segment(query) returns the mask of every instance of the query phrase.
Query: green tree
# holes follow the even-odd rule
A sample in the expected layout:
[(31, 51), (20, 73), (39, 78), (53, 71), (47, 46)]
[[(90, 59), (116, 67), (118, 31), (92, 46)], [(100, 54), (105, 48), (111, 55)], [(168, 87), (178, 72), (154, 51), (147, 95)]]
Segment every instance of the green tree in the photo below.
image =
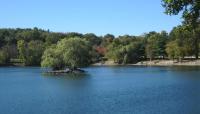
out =
[(77, 67), (84, 67), (89, 65), (91, 61), (91, 56), (90, 54), (91, 48), (87, 41), (84, 40), (80, 38), (75, 37), (77, 38), (63, 39), (57, 43), (57, 45), (53, 48), (52, 48), (45, 50), (44, 54), (42, 58), (42, 63), (40, 64), (44, 67), (52, 67), (53, 69), (54, 70), (58, 70), (63, 69), (66, 67), (70, 67), (68, 68), (73, 69)]
[(122, 48), (124, 47), (120, 45), (121, 46), (116, 46), (116, 47), (112, 44), (108, 46), (109, 51), (108, 52), (106, 55), (108, 58), (114, 60), (115, 63), (121, 64), (124, 60), (123, 60), (125, 55), (123, 55), (124, 52), (122, 51), (126, 51)]
[(121, 64), (134, 63), (138, 61), (138, 59), (139, 61), (142, 55), (143, 57), (142, 48), (142, 42), (135, 40), (136, 41), (127, 42), (132, 39), (122, 37), (120, 38), (118, 38), (113, 41), (107, 48), (108, 52), (106, 55), (108, 58), (114, 60), (115, 63)]
[(184, 20), (184, 24), (189, 25), (191, 30), (192, 30), (193, 35), (193, 39), (195, 43), (193, 47), (195, 48), (195, 53), (196, 59), (198, 59), (199, 53), (199, 38), (198, 34), (199, 36), (197, 29), (199, 26), (200, 22), (199, 17), (200, 19), (200, 4), (199, 0), (162, 0), (163, 7), (165, 7), (165, 13), (171, 15), (176, 15), (180, 13), (181, 11), (182, 15), (182, 16)]
[(41, 61), (41, 59), (44, 49), (44, 43), (42, 41), (34, 40), (36, 41), (31, 41), (28, 43), (27, 43), (23, 40), (19, 40), (17, 44), (19, 55), (19, 59), (21, 59), (22, 63), (25, 63), (23, 64), (27, 66), (34, 65), (39, 65)]
[(136, 42), (131, 42), (130, 44), (126, 46), (127, 53), (126, 57), (126, 61), (124, 62), (129, 63), (136, 63), (142, 59), (142, 56), (144, 56), (144, 51), (142, 42), (138, 41), (134, 41)]
[(166, 47), (166, 51), (169, 57), (170, 58), (174, 60), (174, 59), (178, 59), (176, 60), (181, 61), (183, 59), (187, 52), (186, 53), (186, 48), (181, 46), (180, 47), (177, 40), (173, 41), (172, 41), (168, 43)]
[(9, 59), (9, 56), (7, 51), (3, 49), (0, 49), (0, 65), (4, 65), (8, 63)]
[(164, 58), (166, 55), (165, 47), (168, 39), (168, 35), (167, 32), (163, 31), (161, 33), (151, 32), (147, 34), (145, 35), (147, 36), (145, 36), (147, 40), (146, 45), (146, 56), (151, 60), (156, 57), (159, 58), (157, 57), (161, 58), (160, 57)]
[(199, 23), (200, 11), (199, 13), (200, 9), (200, 4), (199, 0), (162, 0), (162, 4), (164, 8), (165, 6), (165, 13), (171, 15), (176, 15), (180, 13), (178, 12), (182, 12), (182, 16), (187, 24), (193, 24), (191, 25), (196, 26), (197, 23)]
[(40, 65), (41, 61), (42, 53), (43, 55), (44, 50), (45, 46), (44, 48), (44, 43), (41, 41), (37, 40), (33, 41), (35, 40), (31, 41), (27, 44), (28, 50), (27, 48), (27, 52), (25, 56), (26, 56), (25, 65)]
[(150, 60), (151, 61), (156, 55), (156, 48), (155, 44), (153, 40), (148, 40), (148, 42), (146, 46), (146, 55)]
[(158, 50), (157, 54), (158, 56), (162, 56), (163, 58), (167, 55), (165, 49), (166, 49), (166, 45), (169, 39), (169, 36), (167, 32), (165, 31), (161, 31), (161, 33), (159, 33), (157, 43), (158, 48), (157, 52)]
[(173, 41), (169, 42), (166, 46), (166, 51), (168, 55), (169, 58), (174, 60), (176, 58), (180, 55), (176, 54), (178, 53), (178, 48), (177, 50), (178, 47), (176, 42)]
[(19, 40), (17, 43), (17, 47), (19, 54), (19, 60), (20, 58), (22, 63), (23, 62), (24, 63), (26, 59), (26, 45), (24, 40)]
[(69, 32), (65, 34), (65, 38), (72, 38), (76, 37), (81, 38), (83, 37), (83, 34), (74, 32)]
[(60, 51), (61, 50), (56, 49), (56, 45), (53, 45), (49, 47), (45, 50), (43, 55), (42, 58), (41, 66), (44, 67), (50, 67), (54, 69), (52, 70), (56, 70), (63, 69), (65, 66), (63, 59), (63, 57)]
[(106, 34), (102, 39), (101, 45), (105, 47), (112, 43), (113, 39), (114, 41), (115, 36), (111, 34)]
[(85, 40), (86, 38), (86, 42), (87, 41), (91, 44), (89, 45), (96, 46), (97, 46), (101, 44), (101, 39), (94, 34), (92, 33), (86, 33), (88, 34), (84, 34), (83, 37)]
[(174, 28), (173, 29), (170, 34), (170, 40), (172, 41), (176, 41), (178, 46), (184, 48), (184, 55), (187, 56), (191, 56), (195, 55), (195, 46), (194, 48), (195, 43), (193, 39), (193, 35), (191, 31), (186, 27), (188, 26), (178, 26)]
[(40, 40), (44, 41), (45, 40), (44, 36), (43, 38), (41, 34), (43, 34), (41, 33), (45, 31), (39, 29), (35, 27), (34, 29), (25, 29), (21, 31), (16, 34), (16, 39), (19, 40), (23, 40), (27, 42), (30, 42), (32, 40)]

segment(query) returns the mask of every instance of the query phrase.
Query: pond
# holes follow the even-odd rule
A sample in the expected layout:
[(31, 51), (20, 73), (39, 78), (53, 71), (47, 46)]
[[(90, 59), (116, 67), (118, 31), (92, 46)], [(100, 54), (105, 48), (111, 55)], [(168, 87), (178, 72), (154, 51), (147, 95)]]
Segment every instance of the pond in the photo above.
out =
[(45, 76), (42, 74), (43, 70), (38, 67), (0, 67), (0, 113), (3, 114), (200, 114), (200, 67), (144, 67), (128, 66), (126, 67), (92, 67), (86, 68), (87, 74), (80, 77), (75, 76), (71, 77), (65, 76)]

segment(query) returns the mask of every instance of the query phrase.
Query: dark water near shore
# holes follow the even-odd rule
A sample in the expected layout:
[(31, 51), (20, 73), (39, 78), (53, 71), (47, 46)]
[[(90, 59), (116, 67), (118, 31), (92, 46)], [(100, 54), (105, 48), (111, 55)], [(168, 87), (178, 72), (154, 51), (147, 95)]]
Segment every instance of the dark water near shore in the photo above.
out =
[(53, 76), (43, 76), (41, 73), (42, 69), (34, 67), (21, 68), (11, 67), (0, 68), (0, 114), (127, 114), (196, 114), (200, 114), (200, 67), (91, 67), (85, 69), (88, 71), (86, 76), (69, 78), (61, 76), (51, 77)]

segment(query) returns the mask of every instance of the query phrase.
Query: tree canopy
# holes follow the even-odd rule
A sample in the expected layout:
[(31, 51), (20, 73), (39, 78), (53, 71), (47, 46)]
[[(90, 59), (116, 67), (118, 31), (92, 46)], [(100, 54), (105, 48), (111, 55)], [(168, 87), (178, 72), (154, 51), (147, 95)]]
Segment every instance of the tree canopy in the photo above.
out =
[(190, 24), (194, 26), (196, 26), (198, 22), (199, 25), (200, 9), (200, 1), (198, 0), (162, 0), (163, 5), (165, 8), (166, 15), (167, 14), (172, 15), (176, 15), (180, 13), (182, 10), (182, 16), (184, 19), (186, 24)]
[(130, 37), (124, 36), (119, 37), (121, 38), (114, 39), (112, 43), (107, 47), (108, 53), (106, 55), (108, 58), (114, 60), (115, 62), (121, 64), (119, 63), (125, 64), (130, 63), (134, 63), (138, 61), (143, 56), (144, 48), (142, 45), (141, 39), (135, 39)]
[(83, 39), (76, 37), (75, 38), (63, 39), (57, 43), (58, 44), (50, 47), (51, 48), (46, 49), (42, 58), (42, 63), (40, 64), (44, 67), (51, 67), (55, 70), (59, 69), (63, 69), (67, 67), (70, 68), (80, 67), (84, 67), (90, 64), (91, 56), (90, 54), (91, 48), (88, 44), (88, 42)]
[(43, 53), (44, 49), (44, 45), (42, 41), (38, 41), (38, 40), (28, 42), (28, 43), (23, 40), (19, 40), (17, 43), (17, 47), (19, 52), (19, 57), (24, 64), (25, 65), (29, 66), (32, 65), (39, 65), (41, 61), (41, 57)]
[(164, 8), (165, 6), (165, 13), (171, 15), (176, 15), (182, 12), (182, 16), (184, 20), (183, 24), (186, 26), (188, 26), (188, 29), (191, 30), (193, 35), (190, 37), (193, 39), (194, 43), (193, 43), (195, 50), (195, 55), (196, 59), (198, 59), (199, 53), (199, 47), (200, 37), (199, 33), (200, 19), (200, 1), (198, 0), (162, 0), (163, 6)]
[[(111, 34), (107, 34), (103, 36), (98, 36), (92, 33), (83, 34), (74, 32), (65, 33), (53, 32), (40, 29), (36, 28), (30, 29), (0, 29), (0, 47), (1, 53), (7, 53), (5, 54), (1, 54), (1, 58), (7, 58), (3, 60), (5, 64), (9, 64), (16, 61), (26, 66), (41, 65), (41, 59), (44, 66), (49, 66), (55, 68), (62, 68), (67, 65), (72, 66), (84, 66), (90, 63), (102, 62), (108, 59), (114, 61), (119, 64), (126, 64), (135, 63), (143, 60), (156, 59), (162, 59), (170, 57), (172, 59), (184, 59), (184, 57), (191, 57), (199, 55), (199, 45), (200, 27), (195, 28), (195, 33), (190, 25), (183, 24), (173, 28), (173, 30), (168, 33), (164, 31), (158, 32), (152, 31), (139, 36), (125, 35), (118, 36), (116, 37)], [(75, 58), (72, 55), (79, 56), (80, 52), (85, 52), (80, 54), (84, 56), (84, 53), (89, 52), (90, 56), (86, 57), (87, 59), (82, 60), (82, 57), (75, 60), (71, 58)], [(68, 60), (71, 63), (63, 63)], [(177, 50), (175, 55), (173, 49)], [(84, 61), (84, 64), (77, 64)], [(85, 48), (80, 48), (83, 44)], [(69, 50), (72, 46), (74, 50)], [(65, 52), (65, 60), (64, 57), (63, 52)], [(59, 50), (63, 50), (62, 54)], [(60, 43), (61, 41), (66, 43)], [(74, 62), (78, 60), (78, 63)], [(67, 40), (72, 39), (69, 41)], [(70, 58), (70, 61), (68, 59)]]
[(0, 65), (4, 65), (9, 61), (9, 57), (8, 52), (4, 49), (6, 48), (2, 48), (1, 50), (0, 48)]

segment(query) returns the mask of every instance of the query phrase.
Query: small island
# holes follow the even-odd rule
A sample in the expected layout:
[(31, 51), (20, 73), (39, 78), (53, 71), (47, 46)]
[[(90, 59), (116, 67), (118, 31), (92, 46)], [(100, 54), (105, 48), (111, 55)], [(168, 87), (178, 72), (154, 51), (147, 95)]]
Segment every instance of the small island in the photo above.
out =
[(47, 47), (49, 48), (45, 50), (43, 55), (42, 57), (42, 61), (41, 66), (44, 67), (48, 67), (52, 68), (52, 71), (48, 71), (47, 73), (55, 74), (66, 73), (84, 73), (85, 71), (77, 67), (84, 67), (89, 65), (90, 64), (89, 57), (90, 59), (90, 54), (89, 50), (92, 48), (89, 46), (87, 41), (77, 37), (74, 38), (64, 39), (63, 39), (56, 44), (58, 45), (54, 45)]

